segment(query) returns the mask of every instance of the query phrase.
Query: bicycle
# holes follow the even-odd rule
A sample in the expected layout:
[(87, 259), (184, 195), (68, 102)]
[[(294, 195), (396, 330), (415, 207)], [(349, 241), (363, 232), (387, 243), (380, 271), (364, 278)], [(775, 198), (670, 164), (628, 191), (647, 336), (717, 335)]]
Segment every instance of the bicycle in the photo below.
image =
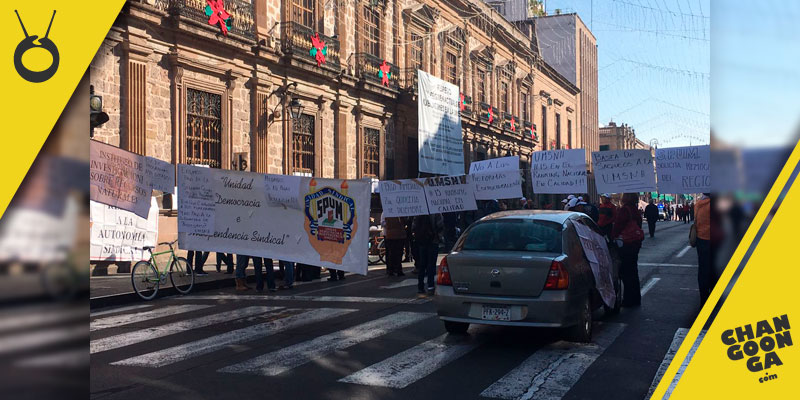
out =
[[(135, 264), (131, 273), (131, 279), (134, 290), (143, 300), (150, 300), (155, 297), (161, 284), (165, 282), (168, 274), (172, 285), (179, 294), (186, 295), (191, 291), (194, 283), (194, 272), (189, 266), (188, 262), (185, 258), (176, 256), (173, 246), (178, 240), (171, 242), (163, 242), (158, 245), (169, 245), (169, 251), (153, 253), (154, 246), (146, 246), (142, 248), (150, 253), (150, 257), (148, 261), (140, 261)], [(169, 263), (169, 268), (159, 273), (155, 256), (163, 254), (170, 254)]]
[(383, 236), (373, 236), (369, 238), (368, 255), (368, 261), (369, 265), (374, 265), (380, 263), (385, 262), (385, 245)]

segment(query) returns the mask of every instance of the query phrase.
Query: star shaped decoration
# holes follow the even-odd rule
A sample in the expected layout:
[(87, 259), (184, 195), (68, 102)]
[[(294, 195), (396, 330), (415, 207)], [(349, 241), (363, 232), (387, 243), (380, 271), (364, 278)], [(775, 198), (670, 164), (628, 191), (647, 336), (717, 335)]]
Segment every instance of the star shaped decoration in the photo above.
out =
[(381, 79), (381, 83), (385, 86), (389, 87), (389, 79), (391, 79), (391, 67), (388, 65), (386, 60), (383, 60), (382, 64), (379, 67), (379, 72), (378, 74)]
[(510, 122), (511, 131), (513, 132), (517, 131), (515, 129), (515, 120), (513, 116), (512, 115)]
[(488, 109), (488, 121), (490, 125), (494, 120), (494, 118), (492, 106), (489, 106)]
[(221, 32), (226, 36), (231, 27), (231, 16), (225, 9), (223, 0), (206, 0), (207, 4), (204, 10), (205, 15), (209, 17), (208, 24), (213, 25), (219, 24)]
[(463, 93), (459, 93), (460, 97), (460, 111), (464, 111), (465, 109), (465, 97)]
[(327, 47), (324, 41), (321, 40), (318, 32), (310, 36), (312, 43), (312, 47), (310, 50), (310, 55), (315, 58), (319, 67), (326, 62), (325, 56), (327, 55)]

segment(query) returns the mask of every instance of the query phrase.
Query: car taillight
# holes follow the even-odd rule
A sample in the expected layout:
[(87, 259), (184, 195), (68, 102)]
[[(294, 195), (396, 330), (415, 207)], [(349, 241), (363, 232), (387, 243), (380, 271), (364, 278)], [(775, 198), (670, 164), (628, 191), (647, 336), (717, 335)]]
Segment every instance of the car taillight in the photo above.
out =
[(437, 285), (441, 285), (452, 286), (452, 282), (447, 261), (447, 255), (441, 261), (438, 269), (437, 276)]
[(567, 289), (569, 285), (569, 276), (567, 271), (564, 267), (562, 263), (554, 260), (551, 264), (545, 284), (544, 290), (556, 290)]

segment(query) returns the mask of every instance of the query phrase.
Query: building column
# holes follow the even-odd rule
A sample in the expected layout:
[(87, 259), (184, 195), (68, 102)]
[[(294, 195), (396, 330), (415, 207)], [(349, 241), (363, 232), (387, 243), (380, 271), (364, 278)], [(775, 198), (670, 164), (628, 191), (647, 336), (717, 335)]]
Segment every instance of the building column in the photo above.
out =
[(141, 35), (145, 34), (129, 30), (126, 34), (126, 41), (122, 42), (125, 55), (124, 68), (124, 108), (125, 116), (123, 130), (124, 134), (121, 138), (121, 148), (142, 155), (146, 155), (147, 131), (147, 76), (148, 70), (147, 65), (152, 51), (147, 45), (146, 38)]

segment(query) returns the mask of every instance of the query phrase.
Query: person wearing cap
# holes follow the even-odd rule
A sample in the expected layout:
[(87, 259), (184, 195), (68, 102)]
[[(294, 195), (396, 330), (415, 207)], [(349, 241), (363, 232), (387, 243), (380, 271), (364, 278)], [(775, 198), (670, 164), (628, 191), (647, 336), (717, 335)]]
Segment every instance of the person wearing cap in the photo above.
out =
[(527, 200), (525, 197), (521, 197), (519, 201), (519, 209), (524, 209), (526, 208), (526, 204)]
[(609, 194), (602, 194), (600, 198), (601, 202), (599, 207), (598, 214), (597, 224), (603, 234), (610, 238), (610, 236), (614, 221), (616, 217), (617, 208), (612, 202)]

